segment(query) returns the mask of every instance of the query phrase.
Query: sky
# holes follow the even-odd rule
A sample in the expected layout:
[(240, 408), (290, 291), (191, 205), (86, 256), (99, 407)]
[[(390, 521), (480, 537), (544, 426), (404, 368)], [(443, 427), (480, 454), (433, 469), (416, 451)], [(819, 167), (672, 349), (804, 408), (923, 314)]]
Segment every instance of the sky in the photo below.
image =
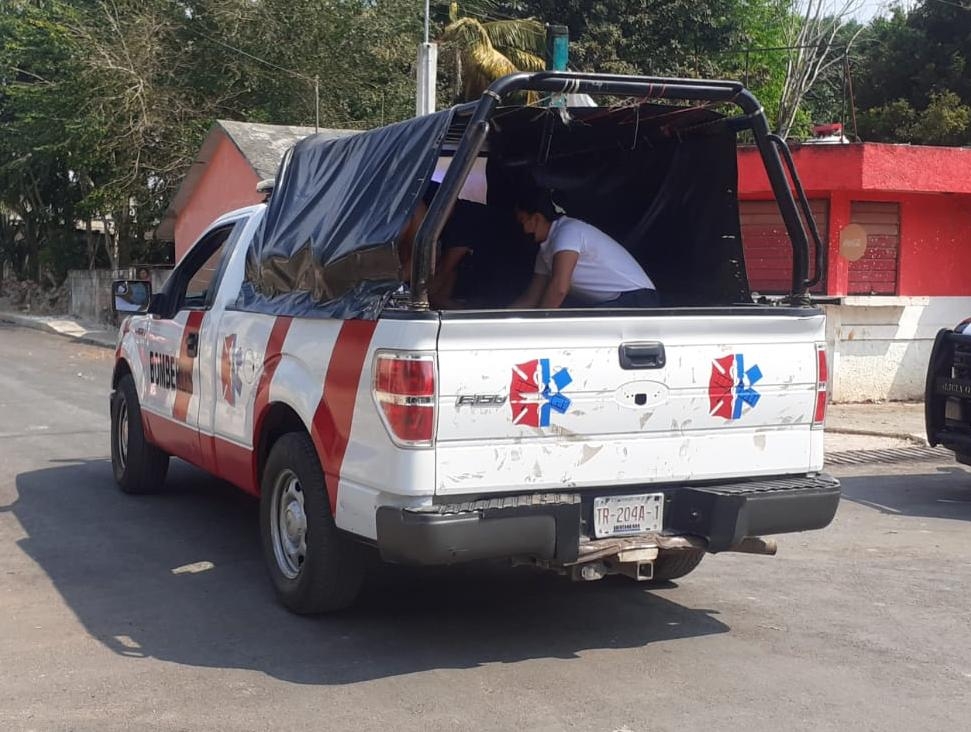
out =
[(904, 0), (897, 2), (890, 0), (863, 0), (861, 6), (854, 16), (858, 21), (865, 23), (875, 16), (883, 14), (888, 14), (891, 7), (895, 5), (901, 5), (907, 8), (911, 7), (915, 4), (915, 0)]

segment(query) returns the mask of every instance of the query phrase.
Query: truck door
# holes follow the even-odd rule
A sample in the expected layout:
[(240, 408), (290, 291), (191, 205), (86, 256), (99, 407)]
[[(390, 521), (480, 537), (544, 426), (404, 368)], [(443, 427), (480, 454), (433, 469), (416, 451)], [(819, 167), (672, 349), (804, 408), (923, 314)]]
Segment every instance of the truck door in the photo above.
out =
[(200, 348), (200, 333), (205, 316), (211, 307), (224, 265), (225, 256), (240, 221), (234, 220), (221, 225), (206, 233), (190, 250), (173, 272), (163, 288), (163, 310), (150, 323), (147, 330), (148, 383), (141, 402), (152, 441), (166, 451), (201, 466), (207, 466), (201, 451), (198, 429), (200, 378), (199, 356)]
[(200, 436), (200, 446), (205, 468), (245, 490), (252, 491), (251, 455), (253, 391), (258, 381), (261, 359), (254, 354), (264, 345), (274, 318), (226, 310), (236, 301), (243, 278), (249, 241), (262, 218), (258, 209), (246, 220), (240, 222), (226, 244), (226, 253), (215, 284), (215, 295), (202, 321), (199, 338), (197, 405), (196, 423)]

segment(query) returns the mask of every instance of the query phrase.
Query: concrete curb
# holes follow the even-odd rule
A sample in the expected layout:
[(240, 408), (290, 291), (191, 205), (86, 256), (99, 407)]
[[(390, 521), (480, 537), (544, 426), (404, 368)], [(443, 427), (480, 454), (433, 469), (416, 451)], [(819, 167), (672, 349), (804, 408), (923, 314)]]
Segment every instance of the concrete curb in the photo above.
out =
[(832, 434), (841, 434), (878, 437), (897, 439), (907, 441), (917, 445), (926, 446), (929, 444), (925, 438), (915, 434), (903, 432), (891, 432), (872, 430), (842, 427), (826, 427), (825, 431)]
[(41, 331), (67, 338), (77, 343), (109, 349), (114, 349), (116, 344), (89, 335), (75, 335), (58, 329), (49, 322), (32, 317), (8, 312), (0, 312), (0, 321), (6, 322), (19, 327), (23, 327)]

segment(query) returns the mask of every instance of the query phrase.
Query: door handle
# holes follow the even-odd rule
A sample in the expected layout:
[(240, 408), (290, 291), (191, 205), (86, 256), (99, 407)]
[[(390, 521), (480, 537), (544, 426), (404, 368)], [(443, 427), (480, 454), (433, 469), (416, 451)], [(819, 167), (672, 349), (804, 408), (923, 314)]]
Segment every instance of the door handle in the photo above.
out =
[(619, 348), (619, 357), (621, 368), (627, 370), (652, 369), (659, 369), (664, 368), (666, 362), (664, 346), (659, 342), (633, 342), (621, 344)]
[(186, 339), (187, 353), (188, 357), (195, 358), (198, 354), (198, 332), (190, 332)]

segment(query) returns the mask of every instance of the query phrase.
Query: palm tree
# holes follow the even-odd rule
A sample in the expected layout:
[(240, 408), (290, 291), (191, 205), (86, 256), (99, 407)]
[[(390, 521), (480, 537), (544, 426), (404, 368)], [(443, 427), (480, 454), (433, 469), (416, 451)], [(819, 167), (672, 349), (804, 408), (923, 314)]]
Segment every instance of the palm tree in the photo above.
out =
[(461, 15), (457, 3), (453, 2), (449, 8), (450, 21), (443, 31), (443, 43), (454, 50), (457, 69), (457, 77), (461, 86), (461, 98), (467, 101), (478, 98), (492, 81), (515, 71), (538, 71), (544, 69), (545, 25), (534, 18), (484, 21)]

